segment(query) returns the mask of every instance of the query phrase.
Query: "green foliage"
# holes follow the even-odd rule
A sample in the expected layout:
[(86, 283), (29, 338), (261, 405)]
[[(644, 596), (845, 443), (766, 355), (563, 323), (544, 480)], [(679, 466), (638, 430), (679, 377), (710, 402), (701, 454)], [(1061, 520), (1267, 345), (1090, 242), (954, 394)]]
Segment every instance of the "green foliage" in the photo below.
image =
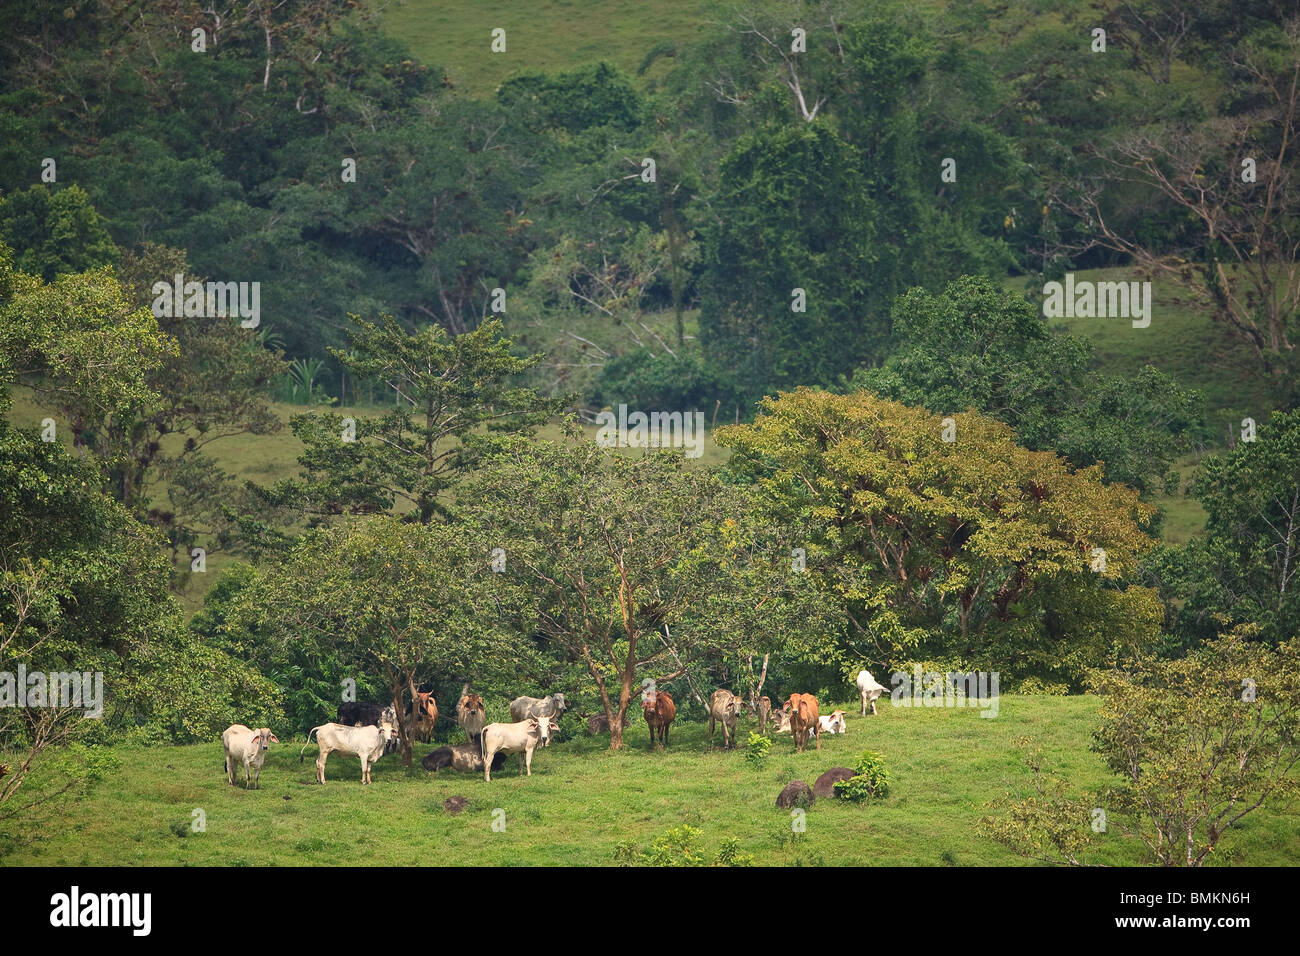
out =
[[(717, 222), (705, 239), (705, 273), (701, 280), (700, 335), (708, 361), (735, 374), (742, 395), (751, 401), (768, 389), (802, 383), (828, 384), (870, 355), (884, 340), (883, 320), (890, 294), (888, 279), (877, 267), (878, 210), (859, 186), (863, 174), (858, 153), (823, 122), (788, 128), (768, 126), (740, 139), (720, 167), (720, 192), (715, 201)], [(806, 292), (806, 312), (793, 312), (792, 289)]]
[(380, 381), (396, 392), (397, 405), (380, 416), (355, 417), (355, 441), (344, 441), (344, 415), (322, 411), (292, 418), (294, 434), (307, 446), (300, 460), (306, 477), (284, 481), (266, 493), (270, 502), (299, 508), (313, 517), (392, 510), (399, 502), (424, 524), (448, 513), (447, 493), (453, 478), (474, 468), (501, 433), (527, 434), (557, 409), (557, 403), (541, 400), (532, 389), (516, 387), (513, 378), (539, 360), (515, 358), (497, 320), (489, 320), (473, 331), (452, 337), (436, 325), (410, 334), (388, 315), (377, 324), (354, 317), (350, 351), (334, 350), (335, 357), (354, 378)]
[(89, 272), (115, 262), (118, 257), (116, 248), (85, 191), (76, 185), (53, 191), (42, 183), (8, 196), (0, 196), (0, 241), (9, 244), (16, 252), (16, 268), (51, 283), (62, 274)]
[(937, 295), (915, 288), (896, 300), (892, 321), (900, 346), (880, 367), (855, 372), (850, 385), (945, 415), (973, 408), (1010, 425), (1026, 448), (1056, 451), (1079, 468), (1104, 461), (1106, 478), (1147, 490), (1162, 490), (1175, 458), (1189, 450), (1191, 439), (1203, 437), (1203, 411), (1199, 393), (1183, 390), (1173, 379), (1149, 366), (1131, 380), (1097, 374), (1088, 342), (1066, 334), (1051, 333), (1031, 303), (981, 277), (963, 276)]
[(653, 839), (651, 847), (638, 854), (636, 844), (630, 841), (622, 841), (615, 847), (614, 860), (620, 866), (642, 865), (660, 867), (754, 866), (754, 855), (741, 853), (739, 840), (732, 838), (724, 839), (717, 853), (711, 861), (700, 844), (702, 830), (687, 823), (670, 829)]
[(1098, 842), (1084, 829), (1092, 822), (1096, 831), (1115, 829), (1139, 842), (1150, 864), (1197, 867), (1212, 861), (1223, 837), (1263, 806), (1290, 806), (1300, 793), (1293, 771), (1300, 763), (1300, 661), (1294, 644), (1272, 649), (1249, 639), (1251, 628), (1244, 628), (1216, 640), (1178, 660), (1137, 660), (1123, 668), (1095, 672), (1091, 687), (1106, 699), (1092, 745), (1116, 779), (1112, 787), (1075, 797), (1065, 781), (1041, 772), (1041, 760), (1035, 751), (1029, 757), (1037, 795), (1017, 800), (1010, 793), (993, 805), (1009, 812), (983, 821), (984, 832), (1017, 853), (1043, 861), (1082, 865), (1084, 853)]
[(593, 127), (607, 127), (626, 132), (638, 127), (642, 121), (640, 97), (626, 76), (606, 61), (577, 70), (551, 75), (536, 72), (517, 75), (501, 85), (496, 92), (497, 100), (517, 118), (541, 128), (549, 127), (573, 133)]
[(1247, 623), (1257, 625), (1257, 639), (1276, 645), (1300, 636), (1300, 589), (1295, 586), (1300, 546), (1300, 411), (1276, 412), (1268, 421), (1260, 424), (1256, 442), (1240, 442), (1232, 451), (1207, 459), (1194, 482), (1193, 491), (1203, 504), (1207, 515), (1205, 532), (1182, 549), (1165, 549), (1153, 556), (1146, 569), (1151, 582), (1161, 589), (1180, 644), (1191, 645), (1207, 639), (1219, 629)]
[[(944, 442), (942, 421), (928, 412), (886, 401), (864, 391), (842, 396), (804, 388), (762, 402), (764, 412), (753, 425), (719, 429), (718, 442), (736, 449), (729, 467), (739, 477), (756, 484), (767, 512), (793, 529), (803, 529), (809, 573), (840, 600), (853, 628), (849, 640), (866, 639), (885, 650), (886, 658), (954, 657), (1019, 678), (1050, 667), (1077, 648), (1092, 647), (1084, 662), (1101, 663), (1094, 646), (1077, 640), (1061, 626), (1073, 618), (1081, 601), (1114, 602), (1121, 633), (1107, 637), (1125, 644), (1144, 645), (1159, 622), (1119, 608), (1148, 607), (1149, 591), (1109, 588), (1133, 572), (1152, 542), (1142, 531), (1155, 509), (1139, 502), (1135, 491), (1117, 485), (1104, 485), (1097, 468), (1072, 471), (1053, 453), (1029, 452), (1014, 442), (1010, 429), (975, 412), (954, 415), (956, 441)], [(1092, 548), (1102, 548), (1107, 555), (1104, 575), (1089, 570)], [(1043, 656), (1022, 666), (1021, 651), (1027, 645), (1041, 647)], [(1081, 679), (1076, 657), (1069, 679)]]
[(875, 751), (863, 751), (855, 764), (855, 775), (849, 779), (835, 782), (834, 789), (837, 796), (845, 800), (856, 802), (871, 798), (882, 798), (888, 794), (890, 774), (885, 765), (883, 755)]
[(666, 353), (655, 355), (646, 350), (637, 350), (613, 357), (604, 363), (592, 394), (592, 402), (599, 406), (616, 407), (620, 402), (637, 409), (700, 410), (711, 416), (719, 400), (726, 407), (734, 406), (735, 386), (728, 374), (712, 367), (696, 352), (690, 351), (675, 357)]
[(763, 735), (750, 732), (748, 738), (746, 753), (746, 758), (753, 766), (760, 767), (765, 763), (771, 747), (771, 739)]

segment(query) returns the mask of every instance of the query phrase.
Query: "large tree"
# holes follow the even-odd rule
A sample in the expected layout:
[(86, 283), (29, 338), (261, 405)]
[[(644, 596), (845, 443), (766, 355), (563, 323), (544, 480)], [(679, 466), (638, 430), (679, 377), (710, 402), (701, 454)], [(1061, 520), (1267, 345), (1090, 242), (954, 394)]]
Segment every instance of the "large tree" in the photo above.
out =
[(710, 693), (710, 665), (736, 661), (742, 654), (769, 652), (804, 630), (836, 626), (808, 576), (792, 569), (790, 544), (771, 528), (751, 520), (752, 503), (708, 473), (689, 469), (680, 453), (664, 452), (619, 456), (571, 436), (566, 444), (511, 442), (468, 487), (466, 495), (483, 525), (495, 531), (488, 543), (503, 550), (504, 574), (524, 582), (537, 596), (537, 629), (566, 656), (586, 667), (611, 726), (611, 750), (624, 744), (628, 713), (646, 677), (660, 686), (678, 678), (700, 705)]
[[(754, 425), (720, 428), (717, 440), (736, 451), (730, 467), (758, 485), (775, 517), (796, 524), (808, 538), (809, 567), (845, 605), (861, 655), (877, 662), (947, 658), (1023, 677), (1031, 674), (1077, 684), (1080, 663), (1112, 658), (1118, 645), (1145, 643), (1159, 626), (1159, 606), (1143, 588), (1117, 589), (1153, 542), (1143, 531), (1155, 512), (1128, 487), (1103, 484), (1099, 467), (1074, 471), (1053, 452), (1031, 452), (1016, 444), (1009, 427), (970, 411), (944, 418), (861, 391), (842, 396), (805, 388), (766, 399)], [(1120, 633), (1074, 633), (1087, 601), (1122, 627)]]
[(449, 512), (447, 493), (454, 478), (474, 468), (493, 438), (503, 432), (528, 432), (558, 410), (559, 402), (541, 400), (532, 389), (518, 386), (514, 379), (540, 357), (516, 358), (498, 320), (488, 320), (474, 330), (454, 337), (435, 324), (410, 333), (389, 315), (376, 322), (355, 319), (348, 350), (332, 350), (336, 358), (354, 379), (378, 383), (395, 400), (392, 409), (377, 415), (317, 412), (292, 418), (293, 432), (307, 447), (300, 459), (305, 477), (281, 482), (267, 494), (271, 502), (292, 504), (314, 518), (343, 513), (370, 513), (399, 508), (423, 524)]
[[(406, 709), (422, 683), (447, 676), (494, 680), (526, 656), (510, 626), (526, 596), (507, 579), (491, 572), (489, 548), (494, 539), (469, 525), (410, 524), (385, 516), (372, 516), (314, 532), (301, 539), (282, 563), (265, 568), (258, 582), (240, 593), (229, 627), (260, 630), (286, 645), (302, 646), (321, 656), (345, 649), (351, 659), (379, 674), (398, 713), (403, 764), (411, 764), (412, 730), (406, 723)], [(441, 710), (452, 711), (447, 700)]]
[(893, 309), (893, 324), (900, 346), (881, 366), (856, 372), (851, 384), (874, 391), (882, 396), (944, 414), (974, 409), (1013, 426), (1019, 441), (1033, 450), (1055, 450), (1078, 467), (1104, 461), (1106, 478), (1150, 491), (1163, 491), (1176, 456), (1187, 451), (1203, 426), (1200, 395), (1181, 388), (1171, 377), (1149, 366), (1133, 380), (1096, 372), (1090, 343), (1068, 334), (1051, 332), (1033, 304), (983, 277), (967, 276), (951, 283), (938, 295), (917, 288), (898, 298)]
[(1258, 638), (1274, 645), (1297, 637), (1300, 618), (1300, 411), (1275, 412), (1268, 422), (1260, 424), (1256, 441), (1239, 442), (1233, 450), (1206, 460), (1191, 489), (1206, 510), (1206, 529), (1183, 548), (1165, 548), (1151, 558), (1146, 571), (1165, 597), (1173, 627), (1181, 642), (1192, 644), (1211, 638), (1224, 627), (1251, 623)]

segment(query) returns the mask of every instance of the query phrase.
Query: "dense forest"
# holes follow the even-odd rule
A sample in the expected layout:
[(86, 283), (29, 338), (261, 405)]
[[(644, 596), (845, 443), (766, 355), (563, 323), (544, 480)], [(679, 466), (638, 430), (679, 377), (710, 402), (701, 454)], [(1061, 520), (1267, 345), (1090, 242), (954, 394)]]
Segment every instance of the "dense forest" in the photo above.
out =
[[(1262, 720), (1248, 744), (1249, 784), (1271, 800), (1295, 787), (1300, 601), (1300, 168), (1300, 21), (1286, 0), (759, 1), (715, 4), (687, 39), (644, 38), (640, 63), (530, 69), (527, 37), (482, 13), (480, 57), (518, 60), (487, 94), (411, 52), (382, 4), (325, 0), (65, 0), (0, 6), (0, 670), (103, 672), (104, 719), (86, 722), (73, 708), (0, 709), (0, 834), (7, 842), (111, 771), (116, 743), (213, 741), (231, 721), (301, 733), (332, 716), (349, 681), (359, 699), (410, 703), (420, 688), (450, 702), (466, 683), (492, 698), (562, 689), (582, 711), (607, 714), (615, 750), (650, 678), (698, 717), (713, 689), (843, 696), (857, 672), (999, 672), (1004, 693), (1136, 695), (1130, 717), (1197, 667), (1258, 688), (1251, 715), (1192, 705), (1181, 718), (1232, 736), (1239, 720)], [(678, 416), (670, 440), (603, 442), (596, 428), (632, 410)], [(253, 471), (259, 441), (290, 449), (292, 469)], [(705, 453), (682, 451), (682, 425), (699, 420)], [(1044, 306), (1053, 282), (1067, 290), (1068, 313)]]

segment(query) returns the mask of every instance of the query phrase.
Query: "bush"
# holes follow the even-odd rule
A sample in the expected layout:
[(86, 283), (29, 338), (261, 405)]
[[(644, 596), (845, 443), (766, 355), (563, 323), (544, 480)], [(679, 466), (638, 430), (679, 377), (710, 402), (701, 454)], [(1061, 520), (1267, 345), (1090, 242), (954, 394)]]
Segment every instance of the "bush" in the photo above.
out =
[(750, 732), (748, 738), (746, 759), (755, 766), (761, 766), (767, 757), (771, 746), (771, 740), (765, 736)]
[(870, 797), (879, 798), (888, 794), (889, 784), (889, 773), (884, 764), (883, 754), (873, 751), (864, 751), (855, 765), (855, 775), (847, 780), (836, 782), (833, 787), (837, 795), (843, 799), (854, 801), (860, 801)]
[(670, 829), (652, 841), (651, 848), (638, 853), (636, 844), (629, 841), (621, 841), (615, 848), (613, 861), (622, 866), (643, 865), (665, 867), (749, 866), (754, 864), (753, 855), (740, 853), (738, 840), (734, 838), (724, 839), (718, 852), (711, 862), (698, 843), (703, 831), (688, 824)]

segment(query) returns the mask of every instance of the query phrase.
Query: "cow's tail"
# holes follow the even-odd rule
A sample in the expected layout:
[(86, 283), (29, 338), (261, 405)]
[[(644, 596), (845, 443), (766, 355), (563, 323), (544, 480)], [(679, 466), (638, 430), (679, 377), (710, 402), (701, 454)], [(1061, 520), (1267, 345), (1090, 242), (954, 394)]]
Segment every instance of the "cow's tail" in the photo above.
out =
[(310, 745), (312, 735), (316, 733), (321, 727), (313, 727), (308, 733), (305, 744), (300, 752), (300, 763), (302, 763), (304, 758), (304, 754), (306, 746)]

